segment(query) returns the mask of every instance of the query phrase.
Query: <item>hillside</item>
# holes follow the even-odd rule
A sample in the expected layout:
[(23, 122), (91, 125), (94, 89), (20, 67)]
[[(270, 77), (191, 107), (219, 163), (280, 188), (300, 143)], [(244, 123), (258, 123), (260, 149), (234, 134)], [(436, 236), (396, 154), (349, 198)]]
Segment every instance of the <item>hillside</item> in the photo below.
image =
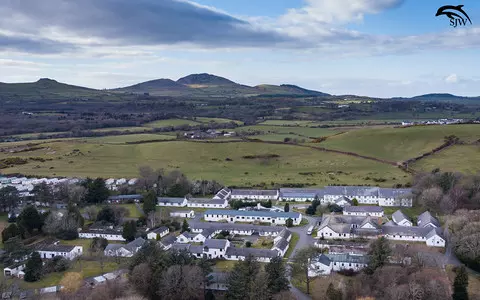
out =
[(261, 94), (280, 95), (295, 95), (318, 96), (331, 96), (328, 94), (312, 90), (305, 89), (295, 85), (285, 84), (279, 86), (275, 85), (264, 84), (255, 86), (255, 87)]
[(200, 73), (202, 74), (192, 74), (184, 77), (177, 80), (177, 83), (184, 85), (190, 85), (217, 86), (221, 85), (224, 86), (231, 86), (240, 85), (228, 79), (218, 76), (210, 74), (204, 73)]
[(153, 95), (174, 95), (187, 94), (192, 92), (190, 88), (182, 84), (176, 82), (170, 79), (155, 79), (157, 80), (152, 80), (125, 87), (112, 90), (118, 92), (143, 93), (149, 93)]

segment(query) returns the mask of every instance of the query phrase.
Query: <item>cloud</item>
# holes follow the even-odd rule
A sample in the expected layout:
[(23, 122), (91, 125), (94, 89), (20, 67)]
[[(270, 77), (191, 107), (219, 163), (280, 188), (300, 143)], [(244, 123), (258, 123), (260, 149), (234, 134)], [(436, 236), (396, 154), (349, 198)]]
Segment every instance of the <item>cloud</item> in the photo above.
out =
[(286, 37), (272, 31), (263, 31), (253, 28), (248, 22), (209, 7), (199, 5), (192, 2), (175, 0), (84, 0), (80, 1), (68, 0), (25, 0), (15, 1), (6, 0), (0, 13), (0, 28), (5, 28), (25, 34), (36, 34), (52, 36), (56, 36), (58, 40), (70, 41), (74, 39), (77, 43), (86, 46), (115, 45), (155, 45), (188, 43), (206, 47), (237, 46), (247, 46), (252, 47), (275, 44), (286, 40)]
[(44, 54), (51, 54), (60, 53), (68, 51), (72, 51), (76, 49), (74, 45), (67, 43), (55, 41), (43, 38), (20, 36), (7, 35), (0, 32), (0, 51), (11, 51), (27, 53)]
[(445, 82), (448, 83), (457, 83), (459, 79), (457, 75), (458, 74), (451, 74), (445, 78)]

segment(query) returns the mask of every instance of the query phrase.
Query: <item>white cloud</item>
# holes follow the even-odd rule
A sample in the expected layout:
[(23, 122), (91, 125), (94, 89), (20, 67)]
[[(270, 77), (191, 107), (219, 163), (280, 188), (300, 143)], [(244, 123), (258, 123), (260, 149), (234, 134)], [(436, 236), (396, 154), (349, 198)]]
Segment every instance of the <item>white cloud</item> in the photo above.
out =
[(459, 80), (458, 76), (456, 75), (458, 74), (451, 74), (445, 78), (445, 82), (448, 83), (457, 83)]

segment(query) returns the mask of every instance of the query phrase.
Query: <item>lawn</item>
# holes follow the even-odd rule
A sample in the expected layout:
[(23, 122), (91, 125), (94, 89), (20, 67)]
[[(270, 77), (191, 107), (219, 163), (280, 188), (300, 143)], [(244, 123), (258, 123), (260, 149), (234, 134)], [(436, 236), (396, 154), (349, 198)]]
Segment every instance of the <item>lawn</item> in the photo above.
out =
[(421, 160), (409, 166), (416, 170), (430, 171), (439, 168), (443, 171), (450, 171), (474, 174), (480, 171), (480, 145), (456, 145)]
[(324, 147), (339, 150), (346, 151), (392, 161), (403, 161), (420, 155), (431, 150), (444, 143), (444, 137), (450, 135), (457, 135), (462, 141), (471, 142), (480, 139), (480, 125), (440, 125), (438, 126), (418, 126), (406, 128), (366, 128), (349, 132), (329, 138), (319, 145)]
[[(138, 176), (138, 167), (146, 165), (167, 170), (180, 170), (192, 179), (216, 180), (226, 185), (235, 185), (250, 186), (261, 183), (267, 184), (300, 183), (312, 186), (321, 186), (331, 184), (361, 184), (370, 183), (363, 178), (386, 178), (382, 185), (389, 187), (397, 183), (407, 183), (409, 176), (396, 167), (346, 155), (325, 152), (294, 145), (283, 145), (242, 142), (216, 144), (181, 141), (122, 145), (110, 144), (99, 144), (85, 139), (85, 143), (76, 141), (48, 143), (44, 144), (45, 149), (18, 153), (0, 153), (0, 159), (7, 157), (42, 157), (52, 160), (44, 162), (33, 161), (2, 170), (5, 173), (19, 173), (40, 176), (66, 176), (116, 178), (126, 177), (133, 178)], [(279, 157), (268, 159), (247, 159), (243, 156), (271, 155), (272, 153)]]
[(160, 128), (172, 126), (191, 125), (198, 125), (202, 123), (194, 121), (193, 120), (183, 119), (169, 119), (165, 120), (161, 120), (152, 122), (145, 124), (143, 126), (155, 128)]
[(289, 247), (284, 257), (287, 259), (289, 258), (296, 246), (300, 237), (298, 233), (292, 232), (292, 237), (289, 244)]
[[(87, 278), (100, 275), (106, 273), (111, 272), (118, 269), (119, 265), (115, 262), (105, 262), (104, 264), (103, 273), (99, 262), (94, 261), (78, 260), (67, 272), (82, 272), (83, 278)], [(58, 285), (62, 278), (65, 272), (55, 272), (48, 274), (39, 281), (35, 282), (31, 282), (19, 281), (22, 288), (26, 289), (30, 289), (48, 287)]]
[(265, 249), (271, 249), (273, 246), (273, 238), (265, 237), (260, 237), (252, 244), (252, 248)]
[(218, 260), (213, 268), (218, 272), (228, 272), (232, 270), (234, 268), (236, 261), (224, 260)]
[[(139, 210), (136, 205), (136, 204), (131, 203), (133, 204), (115, 204), (111, 206), (123, 207), (127, 209), (129, 213), (128, 217), (131, 218), (139, 218), (143, 215), (142, 214)], [(142, 205), (141, 203), (140, 206)]]
[(390, 217), (394, 212), (400, 209), (401, 211), (413, 221), (416, 221), (418, 216), (425, 211), (422, 207), (415, 206), (413, 207), (400, 207), (402, 208), (396, 207), (383, 207), (385, 215)]

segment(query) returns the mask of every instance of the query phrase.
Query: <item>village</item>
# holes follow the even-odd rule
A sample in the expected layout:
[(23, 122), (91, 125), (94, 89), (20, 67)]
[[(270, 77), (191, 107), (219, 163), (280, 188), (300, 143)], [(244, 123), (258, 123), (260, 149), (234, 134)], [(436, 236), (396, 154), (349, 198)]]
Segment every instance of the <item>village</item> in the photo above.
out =
[[(433, 249), (445, 249), (446, 241), (440, 222), (433, 214), (427, 211), (415, 216), (407, 216), (401, 209), (411, 209), (414, 204), (412, 190), (408, 188), (385, 188), (366, 186), (326, 186), (322, 188), (285, 188), (265, 190), (222, 188), (211, 198), (177, 197), (156, 197), (157, 209), (179, 224), (186, 224), (179, 228), (159, 223), (152, 227), (147, 225), (139, 229), (134, 239), (125, 239), (123, 224), (108, 224), (95, 222), (78, 230), (78, 241), (85, 240), (104, 239), (108, 241), (103, 251), (104, 257), (131, 258), (148, 243), (154, 243), (163, 250), (187, 252), (196, 259), (204, 258), (218, 262), (244, 260), (250, 256), (263, 263), (267, 263), (277, 256), (289, 260), (299, 248), (316, 247), (320, 252), (311, 260), (308, 273), (309, 277), (326, 276), (344, 270), (359, 271), (368, 265), (369, 258), (366, 250), (370, 241), (383, 237), (396, 243), (423, 245)], [(64, 215), (67, 203), (56, 203), (49, 205), (28, 200), (31, 186), (40, 182), (55, 185), (63, 182), (76, 183), (79, 179), (48, 179), (2, 178), (0, 182), (5, 186), (12, 186), (18, 189), (24, 199), (21, 206), (11, 211), (9, 217), (14, 218), (19, 216), (23, 208), (32, 204), (42, 211), (49, 211)], [(60, 244), (58, 239), (37, 244), (31, 250), (38, 252), (43, 261), (61, 257), (72, 261), (85, 254), (84, 242)], [(110, 195), (106, 202), (109, 206), (134, 205), (140, 210), (145, 195), (136, 194)], [(24, 278), (27, 256), (4, 268), (4, 276)], [(225, 290), (225, 279), (228, 273), (220, 271), (211, 274), (212, 281), (208, 288), (215, 290)], [(108, 179), (105, 183), (110, 191), (116, 191), (120, 185), (134, 185), (137, 179)], [(315, 202), (319, 206), (336, 206), (339, 210), (318, 215), (306, 213)], [(246, 206), (235, 209), (232, 204), (239, 201)], [(105, 279), (100, 276), (97, 280), (99, 285)]]

